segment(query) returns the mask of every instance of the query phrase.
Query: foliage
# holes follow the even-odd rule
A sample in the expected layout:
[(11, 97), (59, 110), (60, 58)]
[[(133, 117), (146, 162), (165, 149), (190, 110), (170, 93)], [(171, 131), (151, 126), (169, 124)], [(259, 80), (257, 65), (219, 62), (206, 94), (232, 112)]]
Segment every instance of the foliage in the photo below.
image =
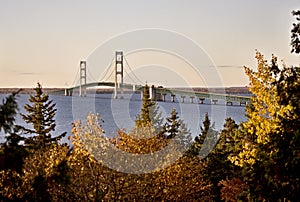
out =
[[(221, 193), (220, 198), (221, 196), (221, 200), (223, 200), (227, 202), (246, 201), (247, 199), (247, 197), (245, 196), (241, 196), (248, 188), (248, 187), (243, 181), (236, 177), (229, 179), (227, 176), (225, 180), (221, 180), (218, 185), (222, 187), (220, 191)], [(241, 197), (237, 198), (237, 196), (239, 196)]]
[(291, 52), (293, 53), (300, 54), (300, 10), (296, 11), (293, 11), (292, 13), (295, 17), (296, 15), (296, 21), (297, 19), (298, 23), (293, 23), (293, 27), (291, 31), (292, 35), (291, 36), (291, 44), (292, 48)]
[(23, 158), (28, 154), (23, 146), (18, 143), (26, 138), (24, 138), (17, 133), (19, 129), (15, 124), (15, 117), (17, 114), (18, 106), (16, 100), (16, 96), (19, 91), (10, 95), (9, 95), (0, 107), (0, 131), (3, 130), (6, 135), (6, 141), (1, 145), (3, 154), (1, 156), (2, 161), (1, 164), (1, 169), (11, 169), (20, 172), (23, 164)]
[(164, 126), (164, 129), (166, 138), (171, 139), (172, 139), (175, 141), (182, 147), (183, 151), (187, 151), (191, 145), (192, 143), (192, 139), (190, 131), (188, 130), (186, 125), (179, 117), (177, 111), (176, 113), (176, 109), (173, 108), (171, 112), (170, 117), (167, 117), (166, 120), (167, 121)]
[(300, 73), (299, 68), (295, 67), (288, 68), (284, 64), (281, 69), (277, 63), (277, 59), (274, 55), (269, 65), (261, 53), (257, 52), (256, 57), (258, 61), (258, 69), (256, 73), (248, 68), (245, 68), (250, 81), (250, 91), (255, 95), (251, 99), (251, 105), (246, 108), (248, 120), (242, 124), (242, 132), (244, 137), (240, 139), (241, 143), (237, 149), (237, 153), (232, 155), (230, 159), (234, 164), (243, 167), (243, 179), (249, 186), (248, 193), (251, 200), (265, 200), (270, 201), (277, 200), (288, 201), (286, 200), (294, 201), (298, 200), (300, 185), (300, 178), (299, 174), (300, 164), (300, 134), (299, 130), (300, 126), (300, 105), (299, 101), (300, 79)]
[(163, 124), (163, 120), (161, 117), (161, 113), (159, 112), (159, 108), (157, 104), (153, 101), (150, 99), (149, 86), (146, 84), (143, 89), (142, 105), (140, 114), (137, 115), (135, 122), (137, 127), (142, 128), (140, 127), (144, 127), (153, 126), (158, 133), (161, 132)]
[[(84, 126), (80, 121), (74, 122), (72, 130), (73, 136), (70, 136), (69, 138), (73, 147), (70, 155), (68, 159), (69, 172), (71, 177), (71, 181), (69, 185), (71, 191), (71, 195), (72, 201), (99, 201), (107, 194), (109, 186), (108, 180), (105, 179), (109, 177), (110, 172), (108, 168), (104, 168), (95, 158), (92, 154), (96, 154), (101, 152), (101, 146), (104, 142), (103, 136), (102, 136), (104, 132), (99, 122), (99, 118), (93, 114), (89, 114), (87, 118), (86, 124)], [(91, 149), (96, 147), (100, 149), (96, 151), (91, 151)]]
[[(231, 118), (227, 118), (223, 128), (219, 135), (218, 143), (215, 146), (205, 159), (202, 160), (203, 166), (204, 168), (202, 173), (204, 177), (212, 184), (212, 191), (215, 196), (214, 201), (221, 201), (221, 190), (224, 190), (228, 188), (220, 187), (225, 184), (221, 183), (226, 177), (226, 182), (234, 179), (240, 176), (241, 172), (240, 173), (241, 169), (237, 166), (231, 163), (228, 157), (233, 154), (235, 145), (237, 145), (241, 138), (238, 125)], [(237, 192), (235, 196), (238, 196), (239, 192)], [(237, 200), (233, 196), (232, 200)]]
[(166, 142), (162, 137), (157, 136), (152, 133), (154, 133), (154, 129), (150, 130), (142, 129), (134, 129), (128, 134), (127, 135), (125, 131), (118, 131), (118, 137), (113, 139), (112, 141), (115, 146), (123, 151), (138, 154), (143, 154), (152, 153), (160, 150), (165, 146)]
[(14, 127), (15, 117), (17, 114), (18, 106), (16, 100), (16, 96), (18, 92), (10, 95), (4, 100), (2, 101), (2, 105), (0, 105), (0, 132), (2, 129), (5, 133), (9, 133), (13, 132)]
[[(150, 130), (133, 130), (127, 133), (123, 129), (117, 133), (120, 135), (109, 140), (102, 135), (103, 131), (100, 126), (97, 117), (91, 114), (88, 118), (85, 126), (79, 123), (74, 124), (73, 132), (76, 139), (73, 151), (77, 159), (72, 164), (75, 168), (80, 165), (77, 170), (71, 172), (76, 174), (76, 183), (72, 183), (73, 186), (83, 187), (77, 192), (84, 191), (90, 196), (94, 196), (95, 185), (96, 181), (102, 189), (100, 193), (104, 193), (103, 200), (108, 201), (163, 201), (186, 200), (191, 201), (197, 199), (208, 201), (213, 198), (211, 191), (212, 185), (207, 181), (203, 180), (201, 173), (203, 168), (198, 157), (191, 157), (183, 156), (174, 160), (170, 163), (173, 156), (178, 156), (176, 149), (172, 147), (168, 150), (166, 158), (162, 161), (157, 156), (157, 152), (159, 152), (172, 143), (172, 139), (167, 139), (160, 136), (153, 136), (154, 129)], [(157, 169), (151, 172), (147, 166), (151, 165), (155, 168), (164, 164), (164, 169)], [(138, 156), (149, 155), (148, 158), (128, 158), (127, 155)], [(118, 172), (123, 169), (128, 172)], [(114, 169), (110, 169), (106, 166), (114, 167)], [(139, 134), (132, 134), (137, 132), (142, 132)], [(137, 170), (136, 174), (131, 171)], [(87, 160), (79, 160), (84, 158)]]
[(1, 195), (7, 202), (8, 200), (15, 201), (53, 201), (66, 200), (64, 197), (64, 188), (67, 182), (67, 174), (63, 168), (64, 166), (65, 158), (67, 154), (68, 148), (64, 146), (54, 145), (42, 150), (37, 150), (29, 156), (24, 160), (24, 165), (20, 174), (13, 170), (0, 171), (0, 179)]
[(165, 169), (158, 171), (160, 172), (153, 173), (153, 180), (148, 183), (152, 189), (148, 196), (155, 199), (152, 201), (212, 201), (215, 197), (212, 191), (212, 185), (210, 182), (203, 178), (202, 173), (204, 169), (200, 159), (196, 156), (182, 156), (181, 158)]
[(211, 124), (208, 114), (209, 113), (205, 113), (205, 115), (203, 123), (203, 127), (201, 126), (200, 125), (201, 134), (200, 134), (195, 137), (193, 145), (191, 145), (191, 147), (188, 153), (194, 155), (200, 155), (201, 158), (205, 158), (213, 148), (214, 148), (218, 138), (218, 134), (217, 131), (214, 130), (214, 124)]
[(49, 98), (48, 94), (43, 93), (42, 86), (38, 82), (35, 90), (35, 95), (30, 95), (29, 101), (33, 104), (32, 105), (26, 104), (24, 107), (28, 114), (27, 115), (21, 114), (21, 118), (22, 117), (26, 123), (30, 123), (33, 125), (33, 129), (26, 128), (22, 126), (21, 127), (25, 133), (33, 134), (37, 134), (37, 136), (33, 136), (26, 138), (25, 145), (29, 146), (36, 149), (38, 148), (42, 148), (46, 146), (56, 142), (66, 135), (66, 132), (56, 137), (52, 137), (50, 132), (55, 130), (55, 126), (56, 126), (54, 118), (56, 112), (55, 105)]
[[(30, 99), (34, 106), (26, 105), (25, 108), (29, 114), (27, 115), (21, 115), (27, 123), (32, 123), (35, 129), (33, 130), (18, 126), (10, 126), (14, 121), (14, 117), (16, 113), (17, 104), (11, 95), (9, 101), (10, 105), (7, 105), (4, 112), (4, 116), (10, 116), (8, 119), (8, 125), (12, 128), (6, 142), (2, 146), (4, 153), (4, 160), (5, 170), (0, 171), (0, 186), (2, 190), (0, 194), (3, 200), (8, 201), (51, 201), (64, 200), (68, 194), (65, 188), (68, 183), (68, 167), (66, 161), (66, 157), (68, 153), (68, 147), (64, 145), (54, 144), (62, 135), (56, 138), (52, 138), (50, 132), (55, 129), (55, 122), (53, 119), (56, 110), (52, 101), (48, 101), (48, 95), (43, 94), (40, 83), (35, 90), (37, 96), (31, 96)], [(19, 128), (29, 133), (38, 133), (37, 137), (24, 138), (17, 133)], [(24, 144), (19, 144), (20, 140), (24, 140)]]

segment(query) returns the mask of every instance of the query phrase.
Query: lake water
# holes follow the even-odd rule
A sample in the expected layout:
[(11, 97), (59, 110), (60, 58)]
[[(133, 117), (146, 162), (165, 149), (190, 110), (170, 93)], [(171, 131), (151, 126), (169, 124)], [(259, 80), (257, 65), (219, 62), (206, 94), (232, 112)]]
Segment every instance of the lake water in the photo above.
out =
[[(57, 111), (55, 118), (57, 126), (56, 131), (52, 134), (60, 134), (65, 131), (70, 135), (71, 134), (72, 122), (80, 119), (84, 121), (87, 114), (91, 112), (99, 114), (104, 121), (102, 125), (106, 135), (111, 137), (116, 135), (116, 131), (120, 128), (125, 128), (128, 132), (134, 124), (135, 117), (139, 113), (141, 106), (141, 95), (139, 94), (125, 95), (124, 99), (113, 99), (111, 94), (89, 94), (85, 97), (52, 95), (50, 97), (56, 105)], [(209, 100), (205, 100), (205, 104), (191, 104), (189, 100), (186, 99), (185, 103), (181, 103), (178, 99), (174, 102), (170, 102), (170, 98), (166, 97), (167, 102), (157, 102), (159, 108), (162, 113), (162, 117), (168, 117), (174, 107), (178, 112), (179, 117), (184, 120), (188, 127), (191, 131), (193, 136), (199, 134), (201, 125), (204, 118), (205, 113), (209, 114), (211, 121), (215, 123), (215, 129), (220, 130), (223, 126), (226, 117), (231, 117), (238, 123), (246, 120), (245, 113), (245, 106), (239, 106), (239, 103), (233, 103), (233, 106), (226, 106), (224, 102), (218, 101), (218, 105), (211, 105)], [(17, 97), (19, 108), (19, 112), (26, 113), (23, 106), (28, 103), (29, 95), (22, 94)], [(25, 125), (29, 127), (18, 114), (16, 124), (21, 125)], [(1, 130), (0, 142), (4, 141), (3, 133)], [(8, 95), (0, 94), (0, 98), (1, 100)]]

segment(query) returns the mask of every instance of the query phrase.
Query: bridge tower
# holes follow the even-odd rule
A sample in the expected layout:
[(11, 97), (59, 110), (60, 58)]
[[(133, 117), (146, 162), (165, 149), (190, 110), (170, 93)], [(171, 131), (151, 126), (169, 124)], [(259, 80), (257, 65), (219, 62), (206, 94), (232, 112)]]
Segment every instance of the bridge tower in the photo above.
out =
[(80, 61), (80, 83), (79, 96), (86, 95), (86, 87), (82, 85), (84, 85), (86, 84), (87, 73), (86, 75), (86, 61)]
[[(120, 87), (121, 91), (121, 100), (123, 97), (123, 52), (121, 51), (116, 51), (115, 54), (115, 79), (114, 94), (114, 98), (117, 99), (118, 97), (118, 90)], [(119, 84), (118, 81), (118, 75), (122, 76), (121, 77), (121, 80)]]

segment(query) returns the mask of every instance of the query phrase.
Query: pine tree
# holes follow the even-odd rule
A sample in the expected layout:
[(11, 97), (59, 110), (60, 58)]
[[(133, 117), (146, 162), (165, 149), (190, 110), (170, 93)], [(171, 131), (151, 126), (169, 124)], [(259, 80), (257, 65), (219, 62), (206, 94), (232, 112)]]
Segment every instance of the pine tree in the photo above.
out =
[(171, 116), (166, 118), (167, 122), (165, 125), (166, 131), (168, 134), (167, 133), (167, 138), (173, 138), (178, 134), (180, 125), (181, 125), (178, 114), (176, 111), (177, 110), (173, 108), (171, 114)]
[(178, 142), (177, 143), (184, 147), (185, 151), (190, 146), (191, 142), (191, 134), (189, 130), (187, 128), (183, 120), (179, 119), (178, 112), (173, 108), (171, 112), (170, 117), (167, 117), (166, 120), (167, 121), (164, 126), (165, 135), (167, 139), (174, 139)]
[(57, 143), (60, 139), (66, 135), (66, 132), (56, 137), (52, 137), (51, 132), (55, 130), (55, 126), (56, 126), (54, 118), (56, 112), (55, 105), (52, 100), (49, 100), (49, 96), (43, 92), (41, 84), (37, 82), (37, 86), (35, 89), (35, 95), (30, 95), (29, 101), (31, 102), (31, 105), (27, 104), (24, 107), (28, 114), (27, 115), (21, 114), (21, 116), (26, 123), (30, 123), (33, 125), (33, 129), (26, 128), (22, 126), (21, 127), (25, 133), (30, 134), (36, 134), (36, 136), (31, 136), (25, 141), (25, 145), (32, 147), (36, 149), (40, 148), (44, 148), (44, 147), (52, 144), (53, 143)]
[(296, 11), (294, 11), (291, 13), (295, 16), (297, 16), (296, 19), (299, 22), (297, 23), (293, 23), (293, 27), (291, 31), (292, 35), (291, 36), (291, 44), (292, 48), (291, 52), (293, 53), (300, 54), (300, 10)]
[(0, 105), (0, 131), (3, 130), (5, 134), (6, 133), (9, 133), (13, 131), (15, 127), (14, 128), (15, 117), (17, 114), (18, 106), (16, 100), (16, 96), (18, 92), (17, 92), (10, 95), (4, 100), (2, 101), (2, 105)]
[(230, 180), (240, 176), (240, 169), (237, 165), (232, 164), (228, 158), (232, 154), (234, 146), (240, 141), (240, 134), (238, 130), (239, 128), (233, 119), (227, 118), (225, 122), (224, 126), (220, 134), (218, 141), (216, 145), (203, 161), (202, 161), (204, 168), (202, 173), (203, 177), (213, 184), (212, 190), (214, 191), (214, 195), (215, 197), (214, 201), (221, 201), (221, 191), (220, 193), (221, 187), (217, 185), (219, 185), (220, 181), (225, 180)]
[(150, 99), (149, 86), (148, 87), (147, 83), (143, 89), (143, 92), (142, 105), (140, 114), (138, 114), (135, 121), (136, 125), (136, 127), (146, 127), (153, 126), (158, 133), (161, 132), (163, 124), (163, 119), (161, 118), (161, 114), (159, 111), (159, 107), (155, 102)]
[(201, 125), (200, 127), (201, 133), (197, 136), (195, 137), (194, 142), (189, 152), (190, 153), (194, 155), (200, 155), (201, 157), (205, 157), (214, 147), (217, 141), (218, 135), (217, 131), (215, 131), (214, 126), (214, 122), (212, 125), (207, 112), (205, 115), (203, 123), (203, 128)]
[(17, 114), (18, 106), (16, 100), (16, 96), (20, 91), (12, 94), (7, 97), (5, 101), (0, 105), (0, 131), (3, 130), (6, 135), (6, 141), (0, 145), (3, 152), (3, 169), (9, 169), (14, 170), (18, 172), (21, 172), (22, 167), (24, 159), (27, 155), (26, 150), (23, 145), (20, 145), (20, 142), (26, 139), (19, 134), (19, 128), (15, 124), (15, 118)]

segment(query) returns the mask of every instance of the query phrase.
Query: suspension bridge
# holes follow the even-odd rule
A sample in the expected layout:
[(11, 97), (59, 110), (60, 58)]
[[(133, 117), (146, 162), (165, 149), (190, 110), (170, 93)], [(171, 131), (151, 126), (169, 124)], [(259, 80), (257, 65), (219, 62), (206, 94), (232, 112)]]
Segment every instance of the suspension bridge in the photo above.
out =
[[(100, 87), (103, 88), (113, 89), (114, 99), (124, 99), (124, 93), (133, 92), (138, 92), (142, 94), (144, 85), (139, 81), (140, 84), (134, 84), (124, 83), (124, 70), (127, 76), (130, 76), (124, 67), (124, 60), (133, 76), (138, 80), (140, 79), (136, 76), (133, 72), (129, 65), (127, 60), (122, 51), (116, 51), (114, 58), (112, 62), (114, 61), (114, 67), (113, 71), (110, 64), (103, 78), (96, 82), (91, 82), (87, 83), (87, 61), (80, 61), (79, 77), (80, 83), (64, 90), (64, 96), (72, 96), (76, 95), (81, 96), (87, 96), (88, 89)], [(167, 88), (160, 86), (156, 86), (152, 85), (150, 88), (150, 99), (154, 101), (171, 102), (176, 102), (176, 100), (183, 102), (195, 103), (204, 104), (205, 102), (213, 104), (217, 104), (218, 101), (221, 100), (227, 105), (233, 105), (233, 103), (239, 103), (239, 105), (247, 105), (250, 101), (250, 96), (242, 96), (229, 94), (225, 94), (206, 92), (200, 92), (189, 89), (185, 90), (172, 88)], [(109, 70), (112, 70), (109, 77), (114, 76), (114, 82), (107, 81), (106, 82), (104, 78), (108, 75)]]

